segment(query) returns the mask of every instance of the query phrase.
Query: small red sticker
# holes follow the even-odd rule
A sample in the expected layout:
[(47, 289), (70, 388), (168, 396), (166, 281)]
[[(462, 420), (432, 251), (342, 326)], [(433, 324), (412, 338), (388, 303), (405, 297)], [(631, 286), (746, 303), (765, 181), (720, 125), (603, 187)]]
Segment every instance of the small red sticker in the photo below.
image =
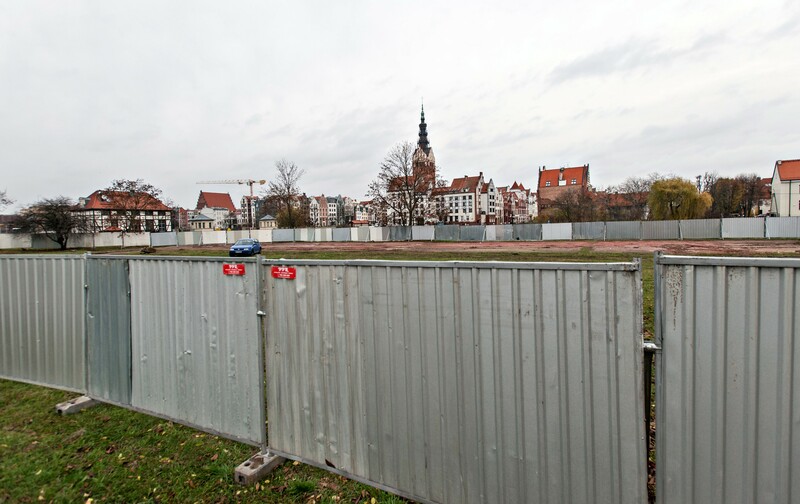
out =
[(278, 279), (288, 279), (292, 280), (296, 278), (296, 268), (287, 266), (272, 266), (271, 271), (272, 277)]
[(245, 275), (245, 264), (230, 264), (224, 263), (222, 269), (224, 275), (228, 275), (241, 276)]

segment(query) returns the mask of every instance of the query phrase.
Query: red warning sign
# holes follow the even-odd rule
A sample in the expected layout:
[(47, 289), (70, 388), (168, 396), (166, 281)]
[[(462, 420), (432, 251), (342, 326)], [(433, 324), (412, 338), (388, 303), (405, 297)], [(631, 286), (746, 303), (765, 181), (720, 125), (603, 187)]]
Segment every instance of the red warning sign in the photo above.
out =
[(226, 275), (242, 276), (245, 275), (245, 264), (231, 264), (223, 263), (223, 274)]
[(271, 274), (273, 278), (280, 279), (287, 279), (292, 280), (296, 278), (296, 268), (287, 266), (272, 266), (271, 270)]

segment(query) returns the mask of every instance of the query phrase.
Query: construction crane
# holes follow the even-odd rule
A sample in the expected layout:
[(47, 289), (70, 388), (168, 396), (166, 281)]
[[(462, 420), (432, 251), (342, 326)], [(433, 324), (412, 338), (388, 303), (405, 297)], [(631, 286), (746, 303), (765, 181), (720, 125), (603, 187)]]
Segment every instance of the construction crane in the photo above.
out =
[(262, 185), (266, 184), (267, 180), (241, 179), (234, 179), (230, 180), (202, 181), (196, 183), (198, 184), (230, 184), (247, 185), (249, 186), (250, 198), (248, 202), (248, 211), (249, 229), (253, 229), (253, 222), (255, 217), (252, 205), (254, 195), (253, 186), (257, 184)]

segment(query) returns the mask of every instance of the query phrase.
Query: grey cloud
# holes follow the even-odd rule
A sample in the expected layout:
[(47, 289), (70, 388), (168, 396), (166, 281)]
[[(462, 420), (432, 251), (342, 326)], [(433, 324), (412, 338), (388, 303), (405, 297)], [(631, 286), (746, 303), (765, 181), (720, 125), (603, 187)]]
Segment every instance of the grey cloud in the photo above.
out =
[(245, 122), (245, 126), (254, 126), (260, 124), (262, 120), (262, 114), (252, 114)]
[(720, 33), (701, 36), (691, 46), (683, 48), (660, 48), (657, 40), (632, 39), (622, 44), (608, 47), (555, 68), (549, 75), (547, 80), (551, 84), (559, 84), (573, 79), (597, 77), (622, 72), (626, 72), (640, 68), (666, 65), (685, 55), (696, 53), (700, 53), (713, 47), (725, 39), (725, 34)]

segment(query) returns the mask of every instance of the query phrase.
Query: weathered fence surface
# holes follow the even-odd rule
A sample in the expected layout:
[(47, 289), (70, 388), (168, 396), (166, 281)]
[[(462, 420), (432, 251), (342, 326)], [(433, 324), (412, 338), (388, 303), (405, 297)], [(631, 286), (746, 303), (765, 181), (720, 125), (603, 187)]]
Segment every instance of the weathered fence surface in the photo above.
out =
[(128, 407), (131, 403), (131, 313), (128, 259), (115, 259), (102, 256), (89, 256), (86, 261), (86, 283), (87, 289), (86, 314), (87, 330), (86, 334), (87, 350), (88, 394), (92, 397)]
[(638, 240), (642, 238), (641, 222), (637, 221), (610, 221), (606, 223), (606, 240)]
[(572, 224), (568, 223), (553, 223), (551, 224), (542, 224), (542, 231), (541, 240), (572, 240)]
[(721, 238), (721, 219), (697, 219), (695, 220), (683, 220), (679, 221), (681, 239), (717, 239)]
[(753, 502), (792, 503), (800, 498), (800, 348), (796, 341), (800, 332), (800, 260), (656, 256), (656, 338), (662, 349), (657, 364), (656, 414), (657, 496), (660, 504)]
[(765, 238), (765, 218), (725, 218), (721, 220), (722, 224), (722, 238)]
[(150, 246), (154, 247), (169, 246), (178, 246), (178, 237), (176, 232), (165, 232), (161, 233), (150, 233)]
[(581, 222), (572, 224), (572, 239), (577, 240), (605, 240), (605, 222)]
[(328, 262), (284, 261), (266, 263), (295, 269), (288, 279), (264, 275), (268, 302), (268, 400), (270, 448), (273, 452), (339, 472), (418, 500), (438, 502), (545, 502), (640, 503), (646, 501), (641, 338), (641, 294), (639, 264), (406, 263), (373, 261)]
[(84, 392), (86, 387), (85, 362), (84, 286), (85, 276), (83, 256), (0, 256), (0, 345), (0, 377), (12, 379), (74, 391)]
[[(70, 248), (85, 248), (123, 246), (156, 246), (230, 244), (243, 237), (251, 237), (265, 243), (284, 242), (405, 241), (410, 240), (468, 241), (595, 240), (653, 240), (765, 238), (800, 238), (800, 217), (782, 217), (778, 218), (736, 218), (671, 221), (621, 221), (543, 224), (467, 225), (436, 225), (404, 227), (307, 228), (293, 229), (270, 229), (235, 231), (206, 231), (126, 234), (112, 233), (80, 234), (70, 238)], [(58, 245), (42, 235), (16, 234), (0, 234), (0, 248), (57, 249)]]
[(332, 231), (332, 240), (336, 242), (344, 242), (351, 241), (351, 232), (350, 228), (334, 228)]
[(223, 275), (224, 259), (148, 258), (129, 260), (131, 303), (131, 380), (132, 386), (131, 405), (136, 408), (259, 446), (264, 442), (264, 426), (260, 332), (257, 314), (259, 303), (259, 268), (255, 259), (236, 259), (244, 268), (244, 275)]
[(676, 240), (681, 238), (679, 221), (642, 221), (642, 239), (647, 240)]
[(460, 237), (460, 230), (461, 226), (453, 225), (436, 225), (434, 235), (435, 240), (444, 241), (458, 241)]

